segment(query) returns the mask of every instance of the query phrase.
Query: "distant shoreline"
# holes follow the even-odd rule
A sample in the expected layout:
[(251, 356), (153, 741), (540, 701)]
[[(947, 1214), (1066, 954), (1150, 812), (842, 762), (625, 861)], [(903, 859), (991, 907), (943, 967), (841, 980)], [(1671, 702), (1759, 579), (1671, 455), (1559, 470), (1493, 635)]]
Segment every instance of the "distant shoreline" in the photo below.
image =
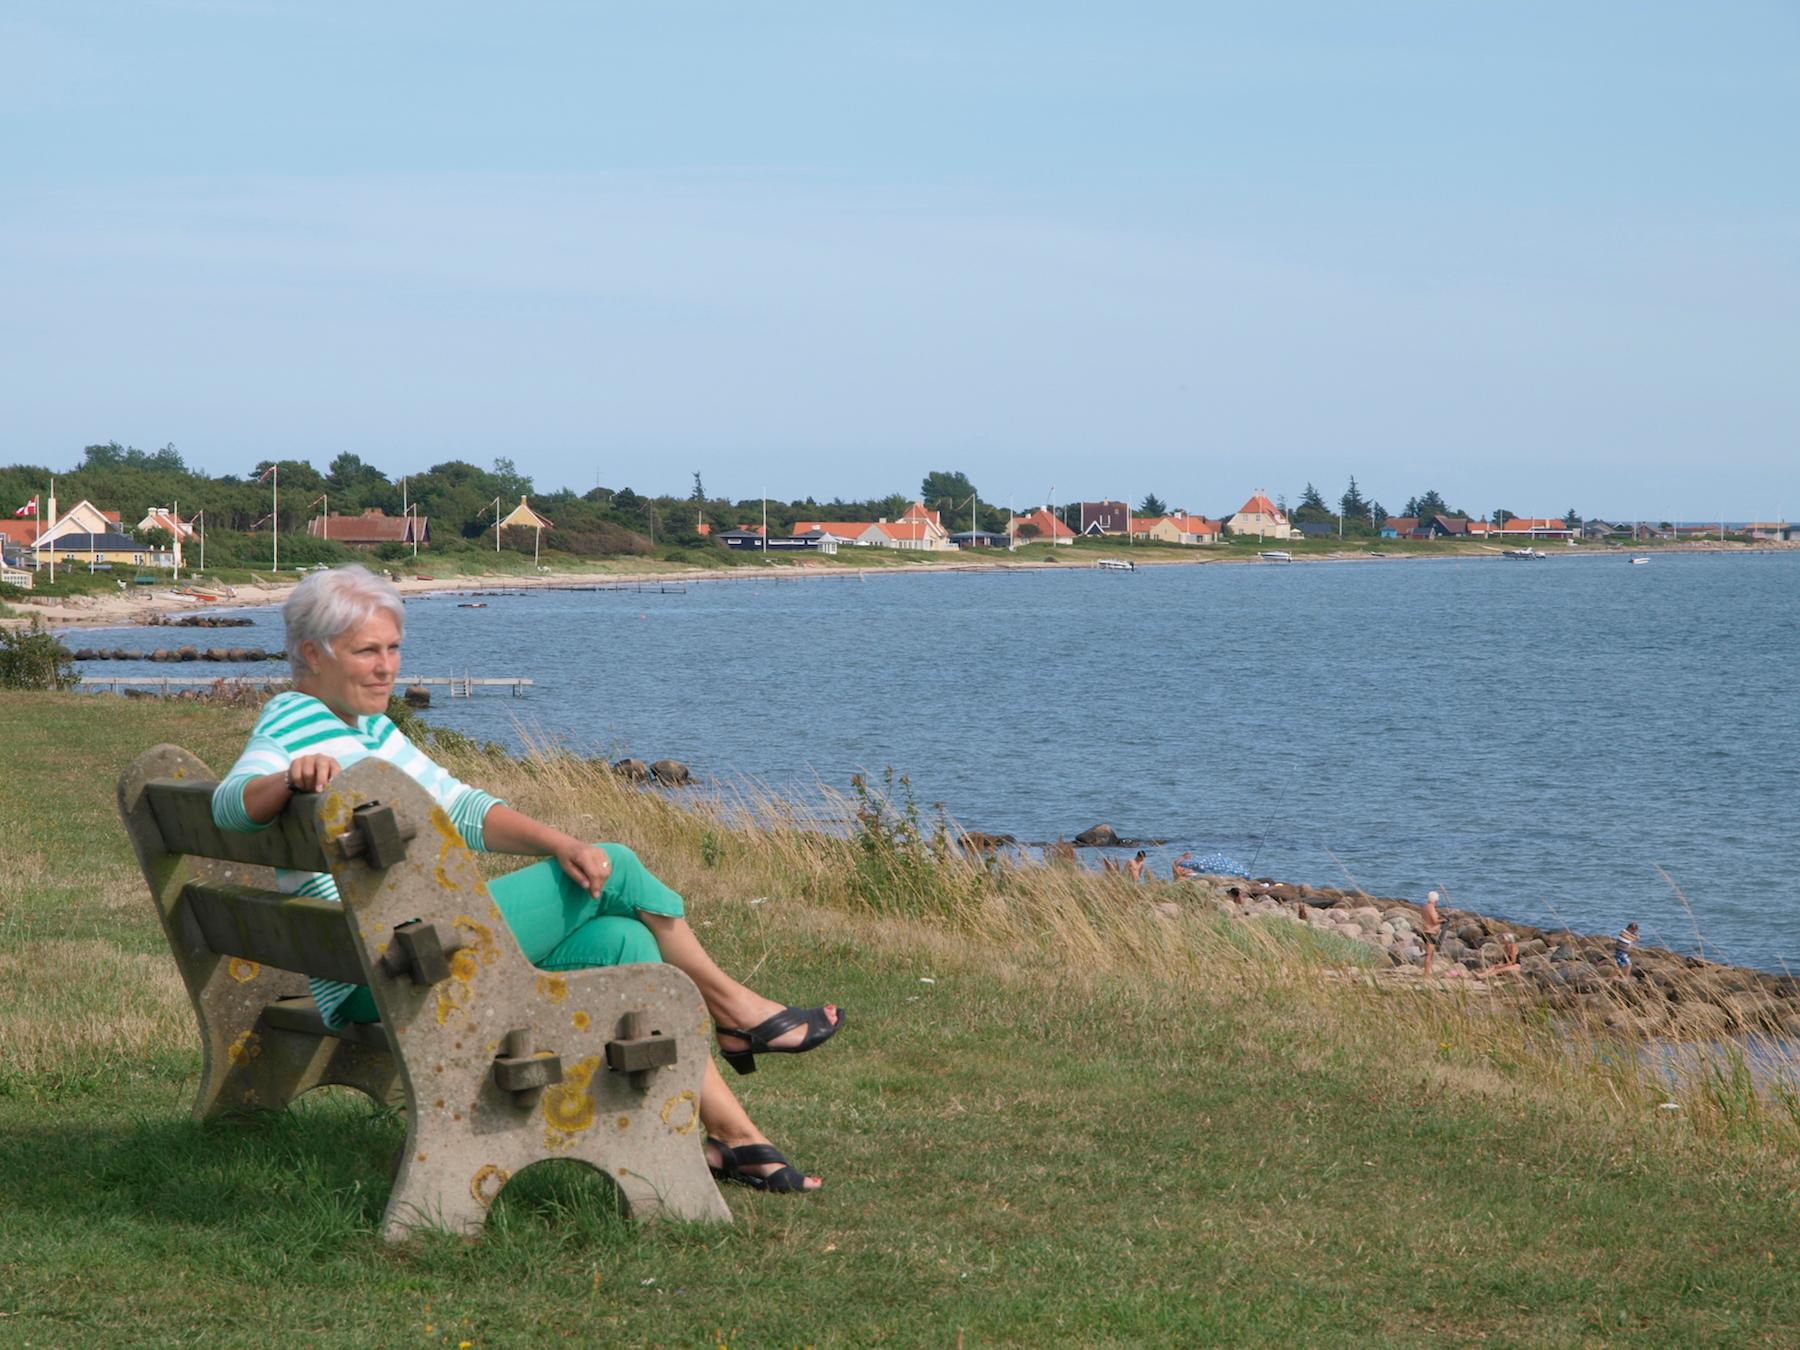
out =
[[(1083, 552), (1074, 562), (977, 556), (942, 562), (889, 564), (877, 567), (827, 567), (798, 560), (775, 569), (705, 568), (643, 571), (563, 571), (524, 576), (503, 573), (449, 577), (394, 573), (395, 585), (406, 596), (494, 589), (529, 590), (578, 585), (621, 586), (707, 581), (831, 579), (935, 575), (950, 572), (1057, 571), (1090, 570), (1096, 559)], [(52, 603), (14, 602), (23, 612), (0, 624), (21, 627), (35, 615), (52, 628), (96, 628), (146, 626), (155, 617), (282, 604), (298, 579), (239, 584), (229, 602), (209, 604), (182, 597), (166, 587), (150, 588), (150, 594), (106, 594), (60, 597)], [(1209, 553), (1203, 556), (1133, 559), (1142, 568), (1218, 565), (1366, 564), (1490, 560), (1502, 559), (1504, 550), (1494, 545), (1441, 553), (1405, 552), (1375, 556), (1365, 547), (1293, 555), (1291, 561), (1272, 564), (1255, 555)], [(1652, 557), (1699, 553), (1762, 554), (1800, 551), (1800, 544), (1693, 541), (1646, 548)], [(1584, 545), (1576, 549), (1545, 549), (1549, 558), (1621, 558), (1635, 551), (1626, 545)], [(1272, 541), (1272, 551), (1300, 541)]]

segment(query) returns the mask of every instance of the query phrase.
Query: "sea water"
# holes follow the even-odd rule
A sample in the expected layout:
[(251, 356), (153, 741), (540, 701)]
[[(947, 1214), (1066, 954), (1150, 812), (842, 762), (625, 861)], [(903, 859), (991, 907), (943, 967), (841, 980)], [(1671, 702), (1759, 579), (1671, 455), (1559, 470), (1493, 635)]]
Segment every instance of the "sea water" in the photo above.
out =
[[(1436, 886), (1456, 905), (1539, 924), (1609, 932), (1636, 918), (1648, 941), (1771, 969), (1800, 965), (1800, 914), (1789, 889), (1800, 868), (1800, 713), (1794, 694), (1800, 554), (1661, 554), (1637, 567), (1623, 554), (1570, 553), (1534, 563), (1485, 558), (1157, 567), (1119, 574), (1066, 561), (1039, 571), (691, 582), (678, 592), (534, 592), (488, 598), (485, 610), (446, 594), (408, 600), (407, 673), (530, 676), (526, 699), (487, 689), (466, 701), (435, 695), (433, 721), (517, 748), (524, 732), (590, 754), (677, 758), (725, 786), (750, 781), (806, 803), (890, 766), (964, 827), (1048, 842), (1104, 821), (1125, 836), (1169, 841), (1150, 850), (1160, 871), (1179, 850), (1225, 851), (1267, 876), (1415, 898)], [(266, 608), (220, 641), (279, 647), (279, 613)], [(169, 646), (169, 630), (130, 630), (107, 644)]]

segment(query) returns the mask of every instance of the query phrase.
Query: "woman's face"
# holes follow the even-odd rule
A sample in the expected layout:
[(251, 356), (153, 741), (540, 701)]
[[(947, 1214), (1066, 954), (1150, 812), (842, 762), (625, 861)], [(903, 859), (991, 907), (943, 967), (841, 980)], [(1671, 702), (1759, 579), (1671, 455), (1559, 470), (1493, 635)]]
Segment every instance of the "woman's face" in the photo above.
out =
[(331, 652), (311, 640), (302, 644), (302, 652), (312, 671), (300, 684), (304, 691), (313, 694), (339, 715), (347, 719), (386, 711), (398, 673), (402, 631), (388, 613), (378, 609), (361, 623), (332, 638)]

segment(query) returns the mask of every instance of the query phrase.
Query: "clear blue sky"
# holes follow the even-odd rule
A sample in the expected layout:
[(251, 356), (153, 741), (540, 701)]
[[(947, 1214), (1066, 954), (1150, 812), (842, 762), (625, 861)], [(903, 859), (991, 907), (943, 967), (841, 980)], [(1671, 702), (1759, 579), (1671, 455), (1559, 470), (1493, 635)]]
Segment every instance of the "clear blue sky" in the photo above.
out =
[(1231, 510), (1257, 486), (1294, 497), (1309, 479), (1334, 498), (1350, 474), (1391, 510), (1427, 487), (1474, 511), (1760, 517), (1800, 509), (1800, 7), (1780, 3), (1220, 4), (377, 3), (271, 0), (12, 0), (0, 13), (0, 461), (71, 462), (89, 440), (178, 445), (198, 467), (240, 472), (263, 456), (358, 453), (396, 474), (449, 458), (510, 457), (540, 484), (686, 491), (698, 469), (713, 494), (854, 497), (913, 488), (928, 469), (962, 469), (996, 501), (1158, 494), (1193, 510)]

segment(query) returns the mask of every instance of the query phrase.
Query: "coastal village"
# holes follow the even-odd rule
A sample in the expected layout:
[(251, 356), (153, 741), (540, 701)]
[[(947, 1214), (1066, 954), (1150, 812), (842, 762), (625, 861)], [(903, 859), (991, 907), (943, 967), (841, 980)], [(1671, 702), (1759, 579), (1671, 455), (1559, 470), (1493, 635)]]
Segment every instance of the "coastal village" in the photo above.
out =
[[(955, 527), (916, 498), (897, 517), (868, 520), (801, 519), (784, 535), (758, 523), (726, 525), (699, 520), (695, 531), (701, 538), (733, 551), (835, 554), (856, 548), (938, 553), (962, 550), (1010, 550), (1072, 544), (1078, 539), (1205, 548), (1232, 537), (1274, 543), (1343, 538), (1344, 522), (1297, 521), (1263, 490), (1257, 490), (1235, 511), (1214, 517), (1177, 510), (1147, 513), (1114, 499), (1045, 504), (1010, 514), (1004, 532)], [(8, 516), (0, 516), (0, 582), (29, 590), (36, 571), (55, 566), (176, 572), (204, 565), (204, 514), (181, 517), (176, 506), (154, 506), (128, 528), (120, 510), (84, 499), (58, 513), (52, 496), (40, 515), (41, 497), (35, 496)], [(1372, 537), (1384, 540), (1478, 540), (1502, 544), (1701, 540), (1731, 536), (1755, 542), (1795, 542), (1800, 528), (1785, 521), (1680, 524), (1497, 514), (1494, 520), (1442, 513), (1374, 519)], [(352, 515), (321, 512), (306, 519), (306, 535), (359, 549), (391, 545), (429, 550), (432, 540), (430, 517), (415, 508), (396, 516), (372, 506)], [(506, 531), (530, 530), (534, 556), (554, 524), (521, 496), (518, 505), (495, 519), (495, 544)]]

